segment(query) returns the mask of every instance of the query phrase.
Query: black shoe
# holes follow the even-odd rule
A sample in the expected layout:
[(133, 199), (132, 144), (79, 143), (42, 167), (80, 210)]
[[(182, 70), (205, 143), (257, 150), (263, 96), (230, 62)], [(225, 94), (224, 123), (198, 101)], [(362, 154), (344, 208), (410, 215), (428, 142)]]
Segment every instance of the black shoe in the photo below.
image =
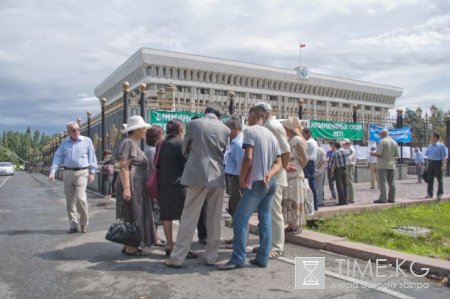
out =
[(395, 201), (389, 201), (389, 200), (386, 202), (391, 203), (395, 203)]
[(263, 268), (266, 268), (266, 266), (261, 265), (256, 259), (252, 259), (248, 261), (250, 262), (249, 263), (252, 265)]
[(206, 246), (207, 244), (207, 243), (206, 239), (199, 239), (198, 243), (199, 242), (201, 244)]
[(229, 260), (226, 264), (218, 265), (215, 267), (219, 270), (232, 270), (242, 268), (244, 267), (241, 265), (235, 264), (234, 262), (230, 261)]
[(78, 232), (78, 228), (70, 228), (67, 232), (67, 234), (77, 233)]
[(438, 202), (439, 201), (442, 199), (442, 195), (438, 195), (437, 198)]
[(387, 202), (380, 200), (374, 200), (373, 203), (381, 204), (385, 204)]
[(347, 203), (336, 203), (335, 206), (339, 206), (348, 205)]
[(425, 198), (433, 198), (433, 195), (426, 195)]

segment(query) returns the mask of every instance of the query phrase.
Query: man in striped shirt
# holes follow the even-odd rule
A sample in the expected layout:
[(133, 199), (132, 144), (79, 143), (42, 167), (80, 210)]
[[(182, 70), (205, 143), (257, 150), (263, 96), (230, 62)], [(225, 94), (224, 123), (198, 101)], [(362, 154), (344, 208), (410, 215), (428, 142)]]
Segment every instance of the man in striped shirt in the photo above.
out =
[(339, 203), (336, 205), (347, 205), (347, 167), (348, 155), (349, 155), (348, 151), (341, 147), (340, 143), (336, 142), (335, 145), (336, 150), (331, 159), (331, 174), (334, 178), (336, 182), (336, 186), (338, 195), (338, 199)]

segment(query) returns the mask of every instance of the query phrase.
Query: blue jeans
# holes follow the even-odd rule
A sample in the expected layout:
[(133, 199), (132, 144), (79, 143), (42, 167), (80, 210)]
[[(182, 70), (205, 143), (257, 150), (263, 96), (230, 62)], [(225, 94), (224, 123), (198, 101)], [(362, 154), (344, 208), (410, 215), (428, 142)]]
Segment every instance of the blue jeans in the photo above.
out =
[(255, 210), (257, 209), (259, 222), (258, 229), (260, 243), (260, 247), (256, 256), (256, 260), (260, 265), (265, 266), (267, 265), (271, 248), (271, 237), (272, 233), (271, 220), (271, 211), (272, 201), (276, 186), (275, 181), (272, 177), (268, 187), (269, 188), (265, 188), (262, 181), (253, 182), (252, 189), (247, 189), (243, 190), (243, 194), (233, 218), (233, 230), (234, 234), (233, 243), (233, 252), (231, 257), (231, 261), (236, 264), (243, 266), (245, 263), (246, 253), (248, 221)]

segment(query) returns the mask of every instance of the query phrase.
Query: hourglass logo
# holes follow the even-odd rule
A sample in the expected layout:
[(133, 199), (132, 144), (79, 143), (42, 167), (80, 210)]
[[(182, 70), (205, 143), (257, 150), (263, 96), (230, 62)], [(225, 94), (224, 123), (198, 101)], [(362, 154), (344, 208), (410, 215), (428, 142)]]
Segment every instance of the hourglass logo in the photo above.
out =
[(325, 289), (325, 257), (295, 257), (295, 289)]

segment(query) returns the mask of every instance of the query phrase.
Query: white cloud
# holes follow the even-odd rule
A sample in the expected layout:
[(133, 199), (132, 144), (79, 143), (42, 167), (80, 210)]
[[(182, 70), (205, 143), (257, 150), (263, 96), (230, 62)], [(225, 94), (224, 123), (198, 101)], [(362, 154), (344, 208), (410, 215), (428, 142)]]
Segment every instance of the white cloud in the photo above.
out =
[[(432, 101), (446, 109), (450, 108), (446, 100), (450, 91), (448, 71), (450, 64), (448, 50), (450, 46), (450, 5), (444, 0), (371, 0), (267, 1), (169, 0), (165, 1), (147, 0), (128, 1), (118, 0), (106, 2), (98, 0), (61, 1), (5, 0), (0, 9), (0, 38), (2, 45), (0, 52), (0, 130), (5, 127), (23, 129), (24, 124), (31, 124), (51, 132), (58, 130), (69, 120), (86, 117), (86, 111), (92, 110), (94, 114), (100, 112), (100, 106), (93, 94), (93, 89), (140, 47), (149, 47), (290, 68), (294, 68), (298, 63), (298, 42), (307, 43), (301, 58), (313, 71), (402, 87), (405, 93), (398, 101), (399, 105), (426, 105)], [(11, 126), (10, 118), (19, 119), (13, 122), (18, 126)]]

